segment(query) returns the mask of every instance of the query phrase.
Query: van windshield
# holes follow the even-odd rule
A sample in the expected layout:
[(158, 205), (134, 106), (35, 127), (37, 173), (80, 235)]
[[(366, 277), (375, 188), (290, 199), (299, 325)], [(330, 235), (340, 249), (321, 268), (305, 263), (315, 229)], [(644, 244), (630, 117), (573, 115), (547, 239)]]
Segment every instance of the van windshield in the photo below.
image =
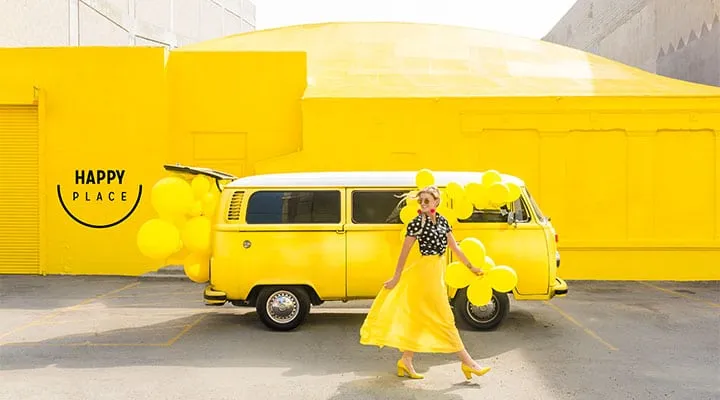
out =
[(524, 189), (526, 195), (529, 200), (532, 207), (537, 216), (538, 220), (546, 224), (547, 220), (547, 219), (541, 211), (539, 206), (526, 187), (522, 188)]

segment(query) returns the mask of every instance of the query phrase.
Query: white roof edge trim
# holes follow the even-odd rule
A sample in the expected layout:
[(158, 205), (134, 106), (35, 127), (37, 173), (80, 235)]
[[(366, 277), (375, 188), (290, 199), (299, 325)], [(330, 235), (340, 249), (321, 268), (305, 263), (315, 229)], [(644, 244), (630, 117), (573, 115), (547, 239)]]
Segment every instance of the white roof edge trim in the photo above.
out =
[[(384, 188), (382, 187), (416, 188), (415, 179), (417, 171), (355, 171), (351, 172), (309, 172), (287, 173), (257, 175), (239, 178), (226, 185), (224, 187), (230, 189), (249, 188), (284, 188), (343, 187), (347, 188), (372, 187)], [(433, 171), (436, 186), (444, 187), (450, 182), (456, 182), (463, 185), (473, 182), (481, 183), (483, 172), (457, 171)], [(514, 176), (506, 174), (501, 174), (504, 182), (512, 182), (521, 187), (525, 186), (524, 181)]]

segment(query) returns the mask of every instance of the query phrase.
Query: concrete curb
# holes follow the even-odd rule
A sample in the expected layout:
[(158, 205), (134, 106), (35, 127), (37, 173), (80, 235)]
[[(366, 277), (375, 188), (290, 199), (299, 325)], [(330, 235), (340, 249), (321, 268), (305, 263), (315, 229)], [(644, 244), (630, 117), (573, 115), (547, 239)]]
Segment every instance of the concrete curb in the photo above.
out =
[(158, 269), (160, 270), (155, 271), (146, 273), (140, 276), (140, 278), (153, 278), (157, 279), (160, 278), (167, 279), (171, 279), (190, 280), (185, 274), (183, 266), (173, 265)]

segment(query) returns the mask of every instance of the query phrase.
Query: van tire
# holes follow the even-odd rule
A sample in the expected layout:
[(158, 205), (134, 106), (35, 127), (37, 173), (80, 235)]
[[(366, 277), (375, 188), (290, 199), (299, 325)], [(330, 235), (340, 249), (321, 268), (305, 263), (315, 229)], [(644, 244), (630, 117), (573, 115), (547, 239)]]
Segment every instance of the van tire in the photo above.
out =
[(502, 293), (494, 291), (490, 302), (494, 307), (489, 316), (479, 315), (470, 310), (475, 306), (470, 303), (467, 297), (466, 287), (457, 291), (454, 302), (454, 310), (456, 317), (459, 317), (471, 327), (476, 330), (486, 331), (496, 329), (505, 318), (509, 312), (510, 305), (507, 293)]
[[(311, 305), (310, 298), (306, 290), (301, 287), (281, 287), (274, 286), (262, 288), (258, 295), (256, 303), (256, 311), (262, 323), (269, 328), (278, 331), (289, 331), (295, 329), (303, 323), (309, 313)], [(272, 303), (282, 308), (272, 311)], [(279, 305), (275, 302), (279, 301), (283, 303)], [(289, 305), (289, 310), (283, 309)]]

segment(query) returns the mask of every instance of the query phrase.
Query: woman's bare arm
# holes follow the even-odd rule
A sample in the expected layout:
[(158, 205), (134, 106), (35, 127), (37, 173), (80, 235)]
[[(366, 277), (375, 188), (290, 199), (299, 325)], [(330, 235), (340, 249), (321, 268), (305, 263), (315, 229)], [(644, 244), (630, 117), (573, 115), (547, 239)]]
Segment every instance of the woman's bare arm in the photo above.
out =
[(417, 238), (413, 236), (406, 236), (399, 256), (395, 271), (394, 278), (399, 278), (403, 269), (410, 251), (411, 251), (413, 245)]
[(482, 269), (474, 267), (470, 261), (465, 255), (460, 248), (456, 241), (452, 232), (447, 232), (448, 245), (463, 263), (465, 265), (473, 272), (477, 274), (482, 273)]

